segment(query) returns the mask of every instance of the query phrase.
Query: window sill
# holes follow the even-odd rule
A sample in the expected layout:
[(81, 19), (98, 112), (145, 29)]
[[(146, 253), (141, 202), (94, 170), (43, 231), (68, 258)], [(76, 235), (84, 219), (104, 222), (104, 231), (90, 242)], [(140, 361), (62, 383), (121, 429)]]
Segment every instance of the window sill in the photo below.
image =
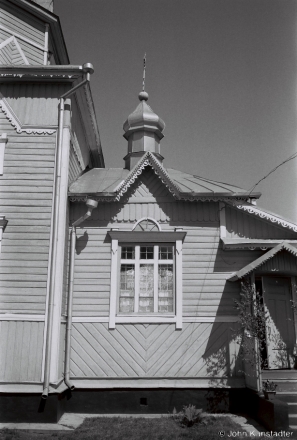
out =
[(172, 315), (137, 315), (133, 314), (135, 315), (117, 315), (115, 318), (115, 323), (176, 323), (176, 316)]

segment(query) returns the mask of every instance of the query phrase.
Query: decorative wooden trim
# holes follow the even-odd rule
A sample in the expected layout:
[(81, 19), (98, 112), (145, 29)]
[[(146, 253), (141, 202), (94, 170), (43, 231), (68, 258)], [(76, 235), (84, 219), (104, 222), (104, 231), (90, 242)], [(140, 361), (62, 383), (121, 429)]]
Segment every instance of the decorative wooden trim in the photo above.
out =
[(44, 51), (44, 47), (35, 42), (12, 30), (0, 24), (0, 29), (1, 29), (9, 33), (14, 37), (16, 37), (41, 50), (42, 51)]
[(79, 378), (71, 377), (71, 380), (77, 389), (80, 388), (103, 389), (124, 388), (144, 388), (148, 389), (155, 388), (197, 388), (195, 389), (204, 388), (245, 388), (245, 383), (243, 378), (221, 377), (215, 377), (194, 377), (185, 379), (183, 378), (145, 378), (117, 379), (111, 378), (107, 379), (89, 378)]
[(22, 124), (1, 93), (0, 94), (0, 107), (8, 120), (10, 121), (11, 125), (15, 128), (17, 133), (20, 133), (25, 132), (28, 134), (52, 134), (56, 132), (56, 128), (43, 127), (31, 126), (22, 125)]
[(6, 313), (8, 314), (0, 314), (0, 321), (24, 321), (37, 322), (41, 322), (45, 321), (45, 315), (22, 314), (10, 314)]
[[(114, 238), (112, 239), (111, 250), (111, 285), (110, 302), (109, 325), (110, 330), (115, 328), (116, 307), (117, 301), (117, 291), (118, 269), (118, 240)], [(117, 231), (112, 231), (115, 232)]]
[(161, 230), (161, 226), (159, 224), (154, 218), (150, 217), (142, 217), (140, 220), (136, 221), (136, 222), (133, 227), (132, 230), (133, 232), (138, 225), (140, 223), (143, 221), (148, 220), (152, 221), (157, 227), (160, 232)]
[(283, 242), (279, 244), (265, 254), (260, 257), (240, 270), (232, 274), (226, 279), (229, 281), (236, 281), (246, 276), (251, 273), (267, 261), (275, 256), (280, 250), (285, 250), (293, 255), (297, 258), (297, 249), (289, 244), (287, 241), (283, 241)]
[(2, 133), (0, 140), (0, 175), (3, 175), (4, 159), (5, 148), (8, 141), (8, 138), (6, 133)]
[(225, 203), (221, 202), (219, 202), (219, 209), (220, 227), (220, 238), (222, 239), (226, 237), (226, 208)]
[[(232, 322), (238, 322), (238, 316), (228, 315), (222, 315), (220, 316), (213, 316), (183, 317), (182, 319), (183, 323), (204, 323), (223, 322), (227, 323)], [(115, 322), (120, 324), (127, 323), (135, 324), (136, 323), (156, 323), (156, 316), (150, 316), (152, 317), (145, 316), (141, 316), (137, 317), (132, 315), (130, 316), (120, 317), (116, 317)], [(105, 323), (109, 322), (109, 317), (87, 316), (76, 316), (72, 318), (72, 322), (81, 323)], [(164, 323), (169, 322), (176, 323), (176, 317), (167, 316), (161, 316), (162, 320), (157, 323)]]
[[(243, 249), (254, 250), (259, 249), (265, 251), (268, 249), (273, 248), (278, 245), (284, 242), (284, 240), (272, 239), (244, 239), (246, 238), (235, 239), (221, 238), (223, 245), (223, 250), (234, 250)], [(293, 245), (297, 245), (297, 240), (286, 240), (286, 243)]]
[(187, 233), (186, 232), (160, 231), (150, 231), (146, 232), (140, 231), (109, 231), (108, 233), (112, 240), (117, 240), (122, 242), (133, 243), (147, 242), (151, 243), (155, 242), (156, 243), (160, 243), (175, 242), (178, 240), (183, 241)]
[(297, 232), (297, 225), (284, 219), (281, 217), (275, 214), (265, 211), (254, 205), (248, 204), (240, 204), (238, 201), (234, 200), (232, 201), (228, 201), (228, 204), (233, 207), (239, 210), (241, 210), (253, 215), (260, 217), (262, 219), (267, 220), (281, 227), (287, 228), (295, 232)]
[[(182, 328), (183, 319), (182, 314), (183, 299), (182, 284), (183, 286), (182, 279), (183, 268), (182, 265), (182, 241), (183, 240), (179, 239), (176, 242), (176, 248), (175, 246), (176, 254), (175, 256), (176, 264), (175, 272), (176, 276), (176, 329), (181, 330)], [(175, 234), (184, 234), (181, 232), (175, 232)]]

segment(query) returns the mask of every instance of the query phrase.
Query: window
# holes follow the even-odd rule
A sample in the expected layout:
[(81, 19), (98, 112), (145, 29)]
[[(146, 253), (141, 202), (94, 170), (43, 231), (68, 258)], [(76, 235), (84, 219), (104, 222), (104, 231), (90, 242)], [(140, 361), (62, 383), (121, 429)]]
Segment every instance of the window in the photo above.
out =
[(117, 323), (176, 323), (176, 329), (182, 329), (182, 242), (187, 234), (180, 229), (173, 231), (161, 231), (157, 224), (157, 229), (151, 230), (152, 223), (148, 222), (149, 228), (145, 230), (135, 229), (131, 231), (125, 231), (113, 230), (108, 233), (111, 239), (111, 282), (110, 301), (109, 328), (113, 329)]
[(174, 250), (172, 245), (165, 245), (147, 245), (125, 246), (121, 247), (120, 279), (118, 313), (174, 313)]

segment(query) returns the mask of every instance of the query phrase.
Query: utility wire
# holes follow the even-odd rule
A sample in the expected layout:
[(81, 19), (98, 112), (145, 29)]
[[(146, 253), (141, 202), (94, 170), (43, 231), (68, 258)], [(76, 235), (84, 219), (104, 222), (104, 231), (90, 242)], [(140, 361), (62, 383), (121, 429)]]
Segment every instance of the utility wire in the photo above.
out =
[(284, 164), (295, 158), (297, 156), (297, 152), (295, 153), (281, 163), (274, 168), (266, 175), (262, 178), (253, 186), (249, 192), (249, 196), (250, 195), (259, 183), (264, 180), (275, 171)]

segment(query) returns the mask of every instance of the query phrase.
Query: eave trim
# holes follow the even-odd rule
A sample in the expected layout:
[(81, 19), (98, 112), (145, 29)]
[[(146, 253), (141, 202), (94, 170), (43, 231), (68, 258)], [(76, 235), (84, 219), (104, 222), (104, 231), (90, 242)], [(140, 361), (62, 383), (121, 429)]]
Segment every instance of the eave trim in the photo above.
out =
[(187, 233), (178, 231), (174, 232), (169, 231), (163, 232), (165, 231), (150, 231), (146, 232), (142, 231), (109, 231), (108, 233), (112, 240), (117, 240), (120, 242), (127, 242), (132, 243), (147, 242), (151, 243), (156, 242), (164, 243), (175, 242), (179, 240), (183, 241)]
[(232, 274), (227, 280), (233, 282), (241, 279), (255, 270), (262, 265), (267, 261), (274, 257), (279, 251), (283, 250), (287, 251), (296, 257), (297, 257), (297, 249), (291, 245), (286, 241), (284, 241), (276, 246), (265, 254), (260, 257), (240, 270)]

